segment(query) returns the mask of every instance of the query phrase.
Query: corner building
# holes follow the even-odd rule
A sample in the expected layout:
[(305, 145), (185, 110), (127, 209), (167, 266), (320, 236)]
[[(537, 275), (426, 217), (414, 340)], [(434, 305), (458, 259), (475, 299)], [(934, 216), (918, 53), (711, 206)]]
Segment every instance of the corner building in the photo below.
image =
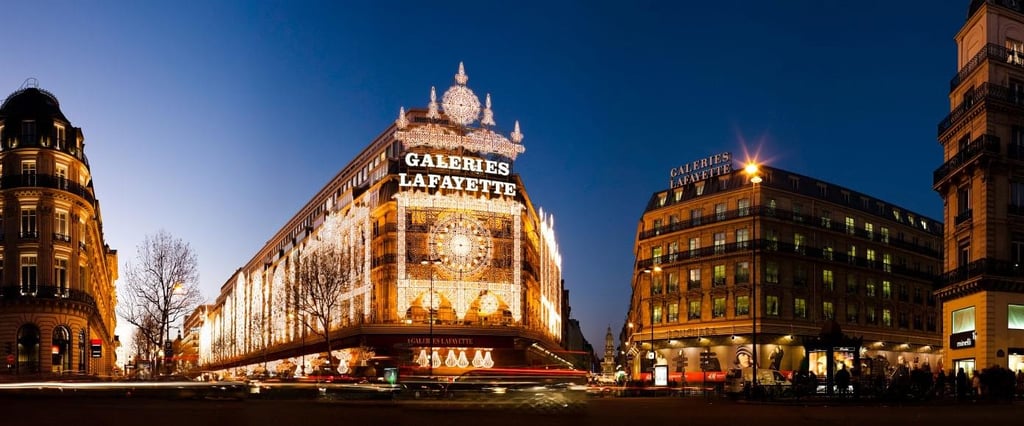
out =
[(117, 254), (104, 243), (99, 203), (96, 198), (89, 163), (84, 151), (84, 136), (81, 129), (73, 126), (64, 115), (55, 96), (31, 84), (9, 95), (0, 106), (0, 245), (0, 349), (4, 367), (0, 373), (24, 376), (44, 376), (62, 374), (112, 375), (115, 362), (115, 350), (117, 345), (115, 307), (116, 302)]
[[(694, 174), (673, 182), (673, 188), (653, 193), (637, 229), (631, 303), (621, 338), (631, 379), (649, 380), (653, 365), (666, 365), (670, 381), (722, 382), (727, 371), (756, 366), (789, 375), (794, 371), (813, 371), (821, 381), (829, 378), (843, 363), (849, 368), (860, 367), (863, 376), (884, 380), (888, 369), (897, 365), (938, 367), (942, 362), (938, 316), (941, 310), (933, 296), (941, 258), (941, 223), (876, 198), (837, 185), (776, 168), (760, 168), (761, 183), (752, 184), (745, 173), (730, 166), (715, 173)], [(834, 341), (822, 340), (822, 334), (839, 333), (847, 338)]]
[[(433, 87), (427, 108), (404, 112), (328, 183), (244, 265), (225, 284), (203, 323), (200, 339), (200, 363), (211, 369), (229, 369), (231, 375), (250, 374), (267, 360), (272, 374), (300, 374), (314, 370), (327, 349), (323, 340), (297, 312), (293, 301), (295, 264), (312, 238), (326, 238), (343, 246), (349, 263), (343, 266), (352, 284), (341, 298), (341, 313), (331, 331), (333, 354), (341, 373), (351, 372), (373, 360), (388, 359), (416, 374), (454, 375), (471, 368), (541, 365), (569, 365), (558, 353), (563, 326), (561, 262), (551, 216), (534, 207), (512, 165), (524, 149), (518, 121), (508, 137), (497, 132), (489, 94), (483, 102), (467, 85), (468, 77), (461, 64), (454, 83), (439, 100)], [(253, 327), (254, 319), (264, 318), (271, 327)]]
[(1024, 370), (1024, 203), (1024, 3), (1015, 1), (975, 1), (970, 2), (967, 21), (956, 35), (958, 71), (951, 80), (949, 96), (951, 113), (938, 124), (938, 140), (943, 148), (944, 163), (934, 172), (934, 188), (944, 200), (945, 233), (943, 244), (947, 254), (943, 267), (942, 288), (936, 293), (943, 302), (943, 330), (949, 346), (947, 354), (955, 369), (963, 368), (967, 374), (994, 366), (1015, 371)]

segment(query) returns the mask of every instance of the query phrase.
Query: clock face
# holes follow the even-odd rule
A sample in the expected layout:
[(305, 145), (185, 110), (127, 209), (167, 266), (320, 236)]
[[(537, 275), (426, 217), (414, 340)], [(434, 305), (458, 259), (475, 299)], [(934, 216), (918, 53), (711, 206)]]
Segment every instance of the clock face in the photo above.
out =
[(481, 271), (490, 262), (491, 252), (491, 246), (490, 235), (486, 228), (473, 217), (463, 214), (454, 214), (440, 218), (432, 230), (431, 235), (431, 249), (433, 257), (441, 260), (441, 265), (452, 274), (463, 276)]

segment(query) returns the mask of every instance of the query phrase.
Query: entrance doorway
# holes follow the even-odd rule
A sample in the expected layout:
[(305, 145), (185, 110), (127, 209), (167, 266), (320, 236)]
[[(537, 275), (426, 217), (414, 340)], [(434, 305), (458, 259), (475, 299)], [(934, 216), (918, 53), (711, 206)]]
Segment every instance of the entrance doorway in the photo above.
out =
[(972, 377), (975, 369), (975, 358), (969, 358), (965, 359), (954, 360), (953, 363), (954, 375), (958, 373), (962, 367), (964, 371), (967, 374), (968, 378)]

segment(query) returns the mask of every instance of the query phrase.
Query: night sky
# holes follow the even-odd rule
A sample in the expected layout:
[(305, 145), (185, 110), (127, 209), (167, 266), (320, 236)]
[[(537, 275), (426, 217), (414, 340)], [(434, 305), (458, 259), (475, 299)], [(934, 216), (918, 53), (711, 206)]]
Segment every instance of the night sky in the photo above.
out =
[(516, 119), (521, 122), (526, 151), (514, 165), (534, 203), (554, 215), (573, 315), (600, 353), (608, 325), (617, 335), (627, 311), (636, 227), (650, 194), (668, 187), (669, 168), (719, 152), (756, 153), (770, 165), (844, 186), (940, 220), (942, 201), (931, 188), (932, 171), (942, 164), (942, 151), (936, 140), (936, 124), (949, 112), (949, 80), (957, 72), (954, 36), (966, 19), (968, 0), (858, 1), (578, 1), (353, 2), (255, 1), (103, 2), (85, 1), (4, 2), (0, 31), (5, 41), (0, 62), (0, 91), (14, 92), (30, 77), (56, 95), (67, 118), (84, 132), (108, 244), (119, 252), (122, 269), (146, 235), (163, 229), (189, 242), (198, 253), (204, 297), (214, 301), (222, 284), (340, 169), (396, 118), (399, 107), (425, 107), (431, 85), (441, 94), (451, 83), (459, 62), (464, 60), (470, 88), (482, 97), (491, 92), (497, 127), (507, 135)]

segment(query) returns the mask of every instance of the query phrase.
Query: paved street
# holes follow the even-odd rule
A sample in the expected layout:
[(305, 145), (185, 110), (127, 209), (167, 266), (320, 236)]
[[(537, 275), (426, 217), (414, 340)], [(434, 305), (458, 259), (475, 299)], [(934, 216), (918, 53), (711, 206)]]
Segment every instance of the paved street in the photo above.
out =
[(0, 399), (0, 405), (16, 409), (8, 412), (27, 424), (127, 425), (161, 426), (206, 425), (305, 425), (373, 424), (388, 425), (455, 425), (462, 426), (483, 424), (496, 426), (593, 425), (632, 425), (669, 422), (696, 425), (718, 425), (756, 418), (756, 425), (820, 425), (853, 426), (979, 424), (1013, 424), (1019, 420), (1020, 405), (859, 406), (855, 405), (829, 406), (766, 405), (721, 400), (709, 404), (699, 398), (611, 398), (591, 400), (582, 412), (575, 414), (551, 414), (495, 409), (455, 409), (442, 403), (346, 402), (323, 402), (303, 400), (257, 400), (235, 401), (169, 400), (142, 398), (82, 398), (77, 397), (11, 397)]

